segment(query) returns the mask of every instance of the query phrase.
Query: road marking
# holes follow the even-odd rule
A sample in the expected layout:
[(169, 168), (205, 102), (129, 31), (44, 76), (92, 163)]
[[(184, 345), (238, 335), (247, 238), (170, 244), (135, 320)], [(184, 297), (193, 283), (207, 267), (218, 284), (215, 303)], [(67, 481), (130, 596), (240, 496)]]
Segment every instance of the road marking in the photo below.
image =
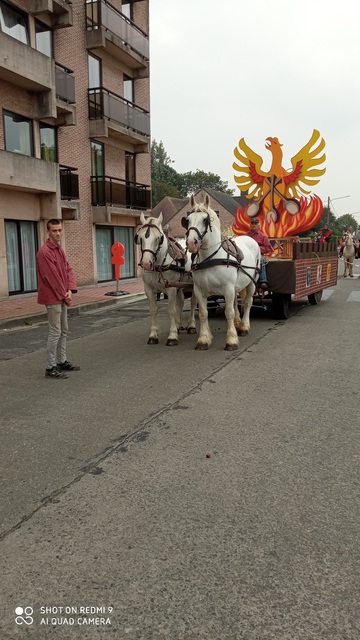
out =
[(346, 301), (347, 302), (360, 302), (360, 291), (352, 291), (348, 297)]
[(324, 290), (323, 289), (322, 300), (326, 300), (334, 293), (335, 289), (328, 288)]

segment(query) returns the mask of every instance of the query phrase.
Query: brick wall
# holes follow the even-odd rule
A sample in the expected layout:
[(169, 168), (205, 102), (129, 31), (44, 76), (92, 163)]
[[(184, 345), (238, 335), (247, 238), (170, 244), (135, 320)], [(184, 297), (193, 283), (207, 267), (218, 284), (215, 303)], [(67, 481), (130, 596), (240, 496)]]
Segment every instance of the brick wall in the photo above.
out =
[(332, 256), (328, 257), (323, 257), (319, 259), (313, 258), (295, 261), (296, 277), (296, 293), (293, 300), (300, 299), (328, 287), (336, 285), (337, 281), (338, 260), (337, 256)]

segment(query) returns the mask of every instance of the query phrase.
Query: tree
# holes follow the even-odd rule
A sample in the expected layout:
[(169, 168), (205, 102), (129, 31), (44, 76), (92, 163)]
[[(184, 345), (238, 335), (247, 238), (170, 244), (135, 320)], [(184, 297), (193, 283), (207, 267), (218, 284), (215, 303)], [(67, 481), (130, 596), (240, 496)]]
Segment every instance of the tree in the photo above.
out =
[(189, 196), (204, 188), (210, 188), (231, 195), (235, 194), (233, 190), (229, 189), (228, 183), (221, 180), (220, 176), (211, 172), (207, 173), (198, 169), (196, 172), (187, 172), (182, 175), (183, 185), (183, 197)]
[(233, 195), (233, 190), (228, 188), (228, 183), (223, 181), (217, 174), (207, 173), (198, 169), (196, 172), (179, 173), (170, 165), (174, 162), (167, 153), (161, 140), (158, 144), (154, 138), (151, 143), (151, 167), (152, 189), (152, 205), (154, 206), (166, 196), (182, 198), (185, 198), (196, 192), (202, 188), (211, 188), (217, 191)]
[(344, 231), (345, 230), (350, 226), (352, 226), (353, 230), (357, 230), (358, 224), (355, 218), (350, 214), (345, 214), (336, 219), (336, 223), (337, 221), (337, 226)]

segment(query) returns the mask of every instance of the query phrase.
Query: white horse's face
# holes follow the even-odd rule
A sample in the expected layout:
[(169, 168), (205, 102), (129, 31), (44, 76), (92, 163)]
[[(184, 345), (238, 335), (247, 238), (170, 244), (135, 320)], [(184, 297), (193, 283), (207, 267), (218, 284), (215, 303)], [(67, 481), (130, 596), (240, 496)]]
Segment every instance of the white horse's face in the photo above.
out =
[(135, 242), (141, 246), (141, 257), (140, 264), (144, 271), (153, 271), (156, 264), (158, 255), (164, 241), (164, 233), (161, 225), (162, 221), (162, 214), (157, 218), (151, 217), (146, 219), (142, 214), (140, 219), (142, 225), (138, 230), (135, 237)]
[(185, 224), (187, 229), (186, 240), (186, 244), (189, 252), (194, 254), (198, 252), (204, 244), (204, 249), (207, 245), (207, 235), (212, 232), (214, 226), (217, 227), (219, 226), (216, 214), (212, 209), (201, 205), (195, 205), (195, 209), (187, 216)]

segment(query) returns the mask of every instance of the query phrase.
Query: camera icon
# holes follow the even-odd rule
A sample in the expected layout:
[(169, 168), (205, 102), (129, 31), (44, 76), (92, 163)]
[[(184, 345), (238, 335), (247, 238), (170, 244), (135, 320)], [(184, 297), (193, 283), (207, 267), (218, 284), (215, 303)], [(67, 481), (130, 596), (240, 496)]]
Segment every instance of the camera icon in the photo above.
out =
[(28, 606), (24, 608), (20, 606), (15, 608), (15, 612), (16, 616), (15, 621), (17, 625), (21, 625), (24, 624), (29, 625), (33, 624), (34, 620), (32, 616), (33, 614), (33, 608), (29, 606)]

